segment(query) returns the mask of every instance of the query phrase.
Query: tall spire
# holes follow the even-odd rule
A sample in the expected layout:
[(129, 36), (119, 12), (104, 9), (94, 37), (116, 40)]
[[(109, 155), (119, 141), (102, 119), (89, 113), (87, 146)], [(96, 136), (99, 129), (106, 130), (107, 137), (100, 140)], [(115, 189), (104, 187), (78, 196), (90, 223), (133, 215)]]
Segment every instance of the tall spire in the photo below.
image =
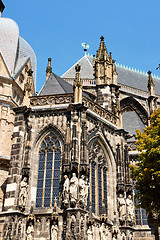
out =
[(3, 0), (0, 0), (0, 18), (2, 14), (5, 7), (5, 6), (2, 1)]

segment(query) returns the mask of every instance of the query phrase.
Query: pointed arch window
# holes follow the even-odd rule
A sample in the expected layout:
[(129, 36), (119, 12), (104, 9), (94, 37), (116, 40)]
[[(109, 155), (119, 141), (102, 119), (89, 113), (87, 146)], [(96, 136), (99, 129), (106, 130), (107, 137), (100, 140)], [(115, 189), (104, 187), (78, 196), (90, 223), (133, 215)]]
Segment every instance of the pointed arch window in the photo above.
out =
[(37, 188), (36, 203), (36, 207), (51, 207), (53, 206), (55, 197), (56, 197), (58, 201), (59, 197), (59, 187), (60, 175), (61, 155), (61, 146), (60, 142), (55, 134), (51, 133), (50, 134), (46, 136), (42, 142), (40, 147), (39, 150), (39, 164), (38, 173)]
[(89, 190), (90, 197), (90, 201), (92, 204), (92, 212), (97, 214), (100, 215), (102, 214), (102, 203), (104, 203), (106, 210), (106, 214), (107, 212), (107, 169), (105, 165), (106, 163), (105, 156), (103, 151), (97, 143), (95, 143), (91, 146), (90, 151), (90, 192)]

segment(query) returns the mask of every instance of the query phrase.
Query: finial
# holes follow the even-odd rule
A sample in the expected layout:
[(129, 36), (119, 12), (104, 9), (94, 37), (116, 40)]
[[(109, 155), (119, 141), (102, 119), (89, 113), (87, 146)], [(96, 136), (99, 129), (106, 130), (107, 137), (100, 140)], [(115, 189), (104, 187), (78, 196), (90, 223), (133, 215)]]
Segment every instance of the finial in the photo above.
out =
[(0, 18), (4, 10), (5, 6), (2, 1), (3, 0), (0, 0)]
[(147, 72), (149, 74), (147, 75), (151, 75), (152, 72), (150, 70)]
[(85, 42), (84, 42), (81, 44), (84, 49), (85, 53), (89, 47), (89, 44)]
[(76, 72), (80, 72), (80, 69), (81, 67), (78, 63), (75, 67)]
[(102, 34), (100, 38), (102, 42), (103, 40), (104, 42), (104, 38)]
[(51, 58), (48, 58), (48, 64), (46, 70), (46, 81), (47, 81), (49, 77), (52, 72), (51, 62)]
[(160, 63), (157, 68), (156, 69), (156, 70), (160, 69)]

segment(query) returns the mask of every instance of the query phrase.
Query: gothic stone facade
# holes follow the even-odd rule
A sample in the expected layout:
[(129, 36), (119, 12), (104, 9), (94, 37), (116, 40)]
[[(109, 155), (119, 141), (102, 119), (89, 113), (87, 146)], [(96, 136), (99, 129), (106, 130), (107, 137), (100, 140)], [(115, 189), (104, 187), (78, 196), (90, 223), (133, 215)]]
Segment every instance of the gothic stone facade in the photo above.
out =
[[(84, 59), (90, 68), (86, 71), (92, 73), (91, 78), (85, 79), (83, 72), (84, 67), (82, 62), (82, 73), (78, 64), (74, 68), (74, 76), (63, 76), (68, 82), (72, 82), (73, 86), (52, 72), (51, 59), (49, 59), (46, 74), (46, 83), (38, 95), (34, 96), (35, 76), (35, 58), (31, 48), (27, 44), (23, 50), (24, 41), (19, 35), (16, 24), (12, 20), (0, 18), (0, 24), (5, 22), (1, 38), (2, 51), (6, 52), (6, 29), (15, 30), (13, 39), (17, 51), (14, 57), (11, 51), (0, 56), (1, 67), (0, 78), (0, 92), (1, 98), (0, 107), (1, 111), (0, 124), (2, 134), (0, 150), (1, 197), (0, 230), (0, 239), (28, 239), (61, 240), (65, 239), (102, 240), (106, 239), (130, 240), (155, 239), (155, 234), (152, 225), (148, 225), (147, 220), (141, 219), (141, 224), (137, 223), (137, 216), (134, 207), (134, 193), (133, 184), (130, 178), (129, 163), (137, 161), (137, 153), (134, 148), (134, 140), (128, 142), (129, 135), (122, 127), (123, 113), (131, 111), (136, 112), (145, 127), (149, 122), (149, 114), (154, 111), (159, 103), (159, 97), (155, 94), (153, 80), (149, 71), (147, 79), (148, 87), (148, 92), (117, 82), (117, 74), (125, 80), (125, 72), (130, 71), (116, 67), (115, 62), (108, 53), (102, 36), (97, 55), (92, 58), (92, 64), (88, 62), (86, 54)], [(4, 8), (2, 1), (0, 0), (0, 14)], [(144, 212), (141, 208), (139, 216), (144, 217)], [(26, 51), (26, 60), (20, 53)], [(12, 63), (8, 70), (6, 63)], [(11, 147), (11, 155), (7, 155)]]
[[(119, 109), (119, 100), (118, 87), (116, 83), (112, 84), (113, 79), (110, 77), (110, 88), (115, 90), (110, 94), (105, 96), (108, 101), (111, 101), (109, 110), (92, 101), (89, 95), (82, 91), (82, 84), (80, 76), (80, 66), (76, 65), (76, 77), (72, 88), (73, 92), (63, 94), (45, 95), (44, 91), (48, 91), (51, 81), (61, 81), (61, 86), (66, 87), (66, 92), (70, 85), (66, 85), (65, 81), (52, 73), (49, 59), (49, 64), (47, 69), (50, 69), (50, 74), (43, 89), (43, 95), (30, 97), (30, 107), (23, 106), (14, 109), (15, 113), (15, 120), (12, 141), (11, 159), (7, 183), (3, 210), (0, 217), (1, 231), (1, 239), (52, 239), (56, 240), (67, 239), (101, 240), (106, 239), (155, 239), (152, 230), (148, 225), (138, 228), (135, 225), (135, 220), (133, 188), (129, 173), (129, 161), (127, 141), (128, 133), (121, 128), (121, 115)], [(116, 99), (114, 107), (112, 104), (113, 99)], [(98, 89), (104, 87), (99, 85)]]

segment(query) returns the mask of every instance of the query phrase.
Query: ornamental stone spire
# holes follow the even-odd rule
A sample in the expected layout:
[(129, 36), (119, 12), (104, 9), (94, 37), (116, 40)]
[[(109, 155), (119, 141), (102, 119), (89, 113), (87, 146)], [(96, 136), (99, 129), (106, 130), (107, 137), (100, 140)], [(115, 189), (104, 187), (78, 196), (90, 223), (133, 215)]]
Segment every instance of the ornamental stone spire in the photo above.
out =
[(75, 66), (76, 74), (74, 82), (74, 87), (73, 85), (74, 91), (74, 103), (82, 103), (82, 82), (80, 78), (80, 72), (81, 66), (78, 64)]
[(148, 87), (147, 85), (148, 89), (148, 101), (150, 116), (157, 108), (157, 97), (155, 95), (155, 91), (154, 86), (153, 79), (151, 75), (152, 72), (150, 71), (148, 71)]
[(154, 85), (153, 80), (151, 74), (153, 72), (149, 71), (148, 72), (148, 92), (150, 96), (154, 96), (155, 94)]
[(0, 18), (2, 14), (5, 7), (5, 6), (2, 1), (3, 0), (0, 0)]
[(48, 58), (48, 64), (46, 70), (46, 81), (47, 81), (52, 72), (51, 62), (51, 58)]

